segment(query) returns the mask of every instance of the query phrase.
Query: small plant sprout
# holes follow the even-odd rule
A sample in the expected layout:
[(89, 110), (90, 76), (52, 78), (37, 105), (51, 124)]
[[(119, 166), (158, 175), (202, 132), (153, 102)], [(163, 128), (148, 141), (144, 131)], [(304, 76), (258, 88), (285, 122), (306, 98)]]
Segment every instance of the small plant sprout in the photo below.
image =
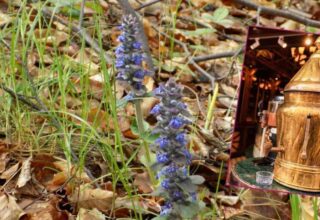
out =
[(164, 197), (165, 203), (160, 214), (161, 215), (155, 219), (189, 219), (195, 216), (199, 211), (202, 203), (197, 201), (197, 185), (203, 183), (203, 177), (195, 175), (189, 175), (188, 168), (191, 162), (192, 157), (186, 146), (188, 142), (187, 137), (186, 130), (184, 126), (191, 123), (190, 115), (185, 104), (181, 101), (182, 95), (182, 86), (177, 84), (172, 77), (165, 85), (160, 85), (154, 92), (155, 96), (160, 98), (160, 103), (154, 106), (150, 113), (157, 117), (158, 121), (153, 133), (160, 134), (159, 138), (155, 142), (155, 146), (157, 162), (153, 166), (157, 173), (157, 177), (161, 182), (155, 194)]
[[(144, 54), (142, 50), (142, 45), (137, 38), (138, 31), (139, 31), (137, 19), (133, 15), (128, 15), (123, 17), (122, 22), (120, 29), (122, 32), (118, 39), (120, 43), (115, 52), (116, 56), (116, 61), (115, 66), (118, 70), (117, 79), (122, 82), (128, 87), (130, 91), (129, 96), (132, 100), (135, 106), (136, 112), (136, 119), (140, 137), (145, 137), (145, 132), (143, 120), (143, 115), (141, 105), (142, 98), (146, 96), (147, 90), (143, 83), (146, 75), (150, 75), (151, 72), (143, 68), (143, 61), (145, 58)], [(144, 149), (147, 163), (150, 164), (151, 160), (150, 152), (148, 144), (144, 139), (143, 141)], [(149, 175), (153, 183), (154, 181), (153, 174), (147, 166), (149, 170)]]

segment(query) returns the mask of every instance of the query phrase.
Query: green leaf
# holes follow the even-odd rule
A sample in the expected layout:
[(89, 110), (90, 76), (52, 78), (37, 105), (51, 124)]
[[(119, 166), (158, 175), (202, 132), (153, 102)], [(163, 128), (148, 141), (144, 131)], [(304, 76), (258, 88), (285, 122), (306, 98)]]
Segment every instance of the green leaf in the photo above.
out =
[(226, 18), (229, 14), (229, 10), (228, 9), (224, 7), (219, 7), (221, 8), (216, 9), (213, 14), (213, 21), (217, 22), (221, 21)]
[(160, 136), (160, 134), (154, 134), (148, 133), (143, 137), (144, 139), (145, 140), (149, 143), (154, 143), (156, 139), (158, 139)]
[(155, 154), (151, 152), (150, 153), (150, 161), (151, 159), (150, 164), (148, 161), (146, 157), (146, 155), (142, 155), (140, 159), (140, 161), (145, 167), (149, 167), (156, 162), (156, 154)]
[(201, 28), (197, 29), (193, 31), (186, 31), (183, 33), (187, 36), (194, 36), (203, 35), (210, 34), (216, 32), (216, 29), (212, 28)]
[(192, 183), (197, 185), (202, 184), (205, 180), (202, 176), (198, 175), (192, 175), (188, 177), (190, 178)]
[(159, 216), (161, 215), (158, 216), (151, 219), (154, 220), (166, 220), (169, 218), (166, 216)]
[[(146, 135), (144, 134), (140, 134), (138, 127), (136, 118), (133, 119), (135, 120), (132, 120), (130, 128), (131, 130), (134, 135), (138, 135), (143, 138)], [(149, 125), (144, 119), (143, 122), (144, 130), (148, 130), (150, 126)]]
[(182, 218), (185, 219), (191, 219), (196, 215), (198, 214), (200, 210), (200, 206), (199, 206), (198, 202), (192, 202), (187, 205), (177, 205), (177, 209), (179, 213), (180, 212)]
[(195, 192), (197, 190), (197, 186), (192, 183), (190, 179), (187, 179), (182, 182), (179, 182), (178, 184), (181, 188), (181, 189), (190, 193)]

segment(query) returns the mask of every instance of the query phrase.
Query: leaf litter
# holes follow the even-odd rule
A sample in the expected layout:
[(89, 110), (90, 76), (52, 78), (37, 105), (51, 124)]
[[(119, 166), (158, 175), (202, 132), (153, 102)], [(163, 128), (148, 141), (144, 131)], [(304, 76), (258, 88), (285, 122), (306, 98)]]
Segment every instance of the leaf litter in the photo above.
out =
[[(87, 152), (80, 152), (81, 146), (74, 146), (75, 152), (88, 155), (84, 166), (93, 172), (94, 176), (88, 176), (83, 167), (79, 168), (75, 161), (65, 160), (63, 152), (56, 147), (60, 137), (54, 138), (47, 135), (57, 131), (44, 115), (30, 114), (29, 128), (27, 121), (23, 130), (27, 132), (23, 137), (14, 132), (16, 126), (10, 127), (0, 144), (0, 181), (1, 185), (0, 204), (0, 219), (12, 220), (21, 219), (57, 219), (97, 220), (109, 218), (134, 218), (134, 209), (146, 219), (159, 212), (163, 201), (159, 198), (149, 195), (153, 190), (150, 179), (143, 167), (138, 154), (138, 141), (133, 124), (135, 112), (130, 104), (123, 108), (118, 108), (115, 115), (110, 114), (111, 109), (104, 109), (110, 97), (106, 96), (105, 89), (106, 76), (102, 68), (108, 68), (108, 79), (112, 79), (114, 73), (111, 65), (102, 62), (98, 53), (72, 31), (69, 26), (55, 20), (50, 25), (44, 17), (43, 23), (35, 25), (32, 37), (42, 48), (30, 47), (27, 66), (36, 83), (40, 98), (62, 117), (77, 128), (83, 126), (78, 117), (82, 117), (102, 135), (102, 142), (112, 145), (117, 163), (111, 166), (118, 166), (123, 162), (119, 151), (125, 146), (126, 160), (131, 170), (126, 171), (129, 179), (128, 186), (112, 178), (111, 167), (107, 165), (110, 158), (93, 138), (85, 140), (81, 140), (81, 132), (75, 131), (71, 143), (88, 143), (89, 148)], [(209, 81), (190, 64), (182, 48), (172, 43), (172, 39), (161, 34), (162, 32), (186, 44), (194, 57), (236, 50), (243, 46), (246, 34), (246, 22), (253, 24), (258, 12), (251, 10), (243, 11), (228, 1), (193, 0), (189, 3), (182, 1), (178, 8), (176, 0), (169, 3), (159, 2), (139, 11), (145, 14), (143, 25), (156, 66), (156, 77), (147, 79), (146, 84), (149, 91), (173, 75), (183, 84), (189, 88), (184, 91), (188, 106), (196, 120), (196, 126), (190, 127), (191, 139), (189, 146), (196, 158), (191, 167), (192, 172), (205, 178), (205, 182), (200, 190), (201, 199), (206, 203), (208, 214), (214, 205), (218, 209), (216, 213), (218, 218), (253, 217), (252, 213), (268, 210), (270, 219), (278, 215), (266, 208), (253, 207), (249, 204), (266, 202), (254, 198), (260, 196), (248, 190), (244, 197), (241, 191), (227, 188), (223, 184), (226, 177), (222, 175), (222, 182), (218, 185), (219, 173), (225, 173), (227, 166), (221, 164), (228, 161), (228, 150), (234, 121), (240, 75), (241, 55), (234, 58), (224, 58), (199, 62), (199, 66), (218, 79), (219, 87), (217, 101), (213, 110), (214, 118), (208, 129), (204, 129), (209, 100), (212, 90)], [(117, 44), (116, 39), (119, 33), (114, 25), (119, 23), (122, 12), (117, 1), (89, 1), (85, 3), (83, 24), (89, 34), (96, 39), (101, 38), (103, 48), (110, 55)], [(8, 29), (21, 14), (16, 14), (24, 1), (0, 1), (0, 26), (4, 31), (4, 39), (9, 42), (13, 33)], [(64, 22), (77, 25), (81, 7), (81, 1), (51, 1), (47, 4)], [(304, 30), (305, 26), (286, 19), (275, 19), (267, 17), (260, 17), (261, 24), (270, 26)], [(156, 120), (149, 114), (150, 110), (158, 101), (153, 98), (146, 98), (142, 104), (143, 116), (151, 128)], [(22, 87), (21, 63), (14, 69), (4, 66), (6, 78), (15, 73), (18, 80), (17, 93), (30, 94)], [(288, 213), (286, 199), (276, 194), (269, 194), (270, 199), (280, 201), (276, 210), (283, 209), (284, 216)], [(122, 99), (128, 94), (127, 88), (115, 82), (113, 90), (118, 101)], [(39, 7), (32, 3), (27, 3), (25, 9), (31, 16), (39, 13)], [(275, 3), (267, 1), (253, 1), (259, 4), (274, 8), (282, 7), (281, 3)], [(102, 31), (99, 38), (95, 32), (96, 17), (100, 13), (104, 14), (99, 19), (99, 25)], [(311, 14), (315, 13), (313, 0), (303, 8)], [(120, 146), (118, 140), (112, 135), (119, 127), (123, 146)], [(137, 8), (147, 1), (129, 1), (133, 7)], [(27, 136), (36, 134), (43, 138), (33, 142)], [(17, 42), (17, 52), (22, 46), (26, 35)], [(125, 188), (129, 186), (132, 190), (134, 199), (130, 198)], [(1, 48), (3, 54), (10, 55), (10, 50)], [(12, 112), (17, 106), (12, 102), (9, 107)], [(16, 146), (7, 145), (8, 140), (12, 141)], [(31, 23), (35, 16), (26, 19)], [(69, 113), (68, 118), (60, 109)], [(99, 184), (100, 188), (94, 186), (93, 181)], [(59, 67), (63, 67), (63, 78)], [(46, 52), (40, 54), (41, 48)], [(70, 125), (68, 131), (73, 132)], [(70, 117), (74, 113), (77, 117)], [(300, 10), (299, 5), (294, 6)], [(24, 108), (26, 112), (31, 110)]]

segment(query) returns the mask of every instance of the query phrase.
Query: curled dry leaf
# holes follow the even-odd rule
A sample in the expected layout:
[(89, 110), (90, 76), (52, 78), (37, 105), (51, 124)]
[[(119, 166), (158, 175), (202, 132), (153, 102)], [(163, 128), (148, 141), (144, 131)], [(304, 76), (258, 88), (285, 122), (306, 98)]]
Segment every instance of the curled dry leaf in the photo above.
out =
[(77, 216), (76, 220), (105, 220), (106, 216), (98, 210), (94, 208), (95, 209), (90, 210), (82, 208), (80, 208), (80, 209)]
[(102, 211), (110, 210), (112, 207), (113, 200), (116, 195), (114, 192), (106, 190), (92, 188), (89, 184), (85, 184), (75, 189), (69, 199), (72, 203), (77, 203), (78, 208), (82, 208), (89, 209), (96, 208), (99, 210), (104, 210)]
[(8, 180), (9, 179), (14, 175), (17, 173), (20, 163), (15, 163), (17, 164), (13, 165), (8, 169), (1, 174), (0, 179), (4, 179)]
[(22, 164), (21, 168), (21, 172), (18, 179), (17, 183), (17, 187), (20, 188), (24, 186), (31, 178), (31, 164), (32, 156), (31, 156), (25, 160)]
[(31, 204), (29, 204), (25, 210), (27, 214), (25, 219), (30, 220), (69, 220), (68, 215), (67, 213), (63, 211), (59, 211), (57, 207), (58, 207), (59, 199), (56, 197), (49, 197), (49, 201), (41, 201), (31, 202)]
[(7, 220), (16, 220), (20, 218), (20, 217), (24, 215), (24, 212), (16, 202), (15, 198), (9, 195), (3, 194), (0, 197), (0, 219)]

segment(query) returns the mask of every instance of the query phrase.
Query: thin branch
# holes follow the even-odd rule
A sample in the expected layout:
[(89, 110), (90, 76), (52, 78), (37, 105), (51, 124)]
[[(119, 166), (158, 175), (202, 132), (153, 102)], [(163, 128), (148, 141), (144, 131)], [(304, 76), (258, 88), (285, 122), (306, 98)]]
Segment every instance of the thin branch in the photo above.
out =
[(234, 2), (255, 10), (260, 10), (261, 15), (262, 14), (266, 14), (276, 16), (278, 16), (292, 20), (305, 25), (308, 26), (313, 27), (320, 28), (320, 21), (315, 21), (317, 20), (310, 19), (304, 16), (298, 15), (294, 13), (291, 11), (283, 9), (276, 9), (259, 5), (254, 3), (254, 2), (247, 0), (234, 0)]
[(148, 43), (148, 40), (145, 34), (143, 24), (140, 18), (140, 17), (132, 7), (128, 1), (126, 0), (117, 0), (123, 10), (125, 14), (130, 14), (135, 17), (138, 21), (139, 25), (139, 31), (138, 36), (140, 39), (142, 43), (143, 49), (147, 56), (146, 58), (146, 62), (148, 67), (150, 71), (154, 71), (154, 67), (152, 58), (150, 50)]
[(212, 54), (199, 56), (194, 57), (193, 60), (196, 62), (201, 62), (216, 59), (231, 57), (233, 57), (238, 54), (243, 52), (244, 51), (244, 47), (242, 47), (241, 47), (239, 52), (239, 50), (224, 52)]
[(71, 26), (71, 30), (76, 34), (81, 35), (79, 36), (83, 37), (87, 44), (89, 44), (93, 49), (93, 50), (99, 54), (103, 54), (105, 60), (107, 64), (111, 64), (113, 63), (112, 59), (100, 46), (98, 42), (89, 35), (86, 32), (83, 28), (81, 29), (77, 26), (73, 24), (70, 25), (68, 22), (61, 18), (55, 15), (49, 10), (46, 8), (45, 7), (42, 11), (43, 14), (53, 20), (58, 22), (66, 26)]
[(151, 1), (146, 3), (139, 6), (140, 7), (135, 8), (135, 11), (138, 11), (144, 8), (152, 5), (162, 1), (163, 0), (153, 0)]
[(198, 65), (194, 60), (191, 53), (185, 43), (176, 39), (172, 37), (167, 34), (160, 31), (158, 29), (154, 24), (152, 24), (152, 28), (162, 35), (172, 40), (177, 44), (182, 47), (185, 52), (189, 63), (193, 66), (203, 75), (209, 79), (211, 83), (212, 89), (214, 89), (215, 85), (215, 77), (210, 74)]
[(15, 93), (12, 89), (7, 87), (2, 83), (0, 83), (0, 88), (4, 91), (8, 93), (11, 97), (19, 101), (27, 106), (28, 106), (32, 109), (37, 111), (41, 111), (41, 107), (39, 107), (39, 106), (35, 104), (27, 98), (25, 96), (18, 94)]

